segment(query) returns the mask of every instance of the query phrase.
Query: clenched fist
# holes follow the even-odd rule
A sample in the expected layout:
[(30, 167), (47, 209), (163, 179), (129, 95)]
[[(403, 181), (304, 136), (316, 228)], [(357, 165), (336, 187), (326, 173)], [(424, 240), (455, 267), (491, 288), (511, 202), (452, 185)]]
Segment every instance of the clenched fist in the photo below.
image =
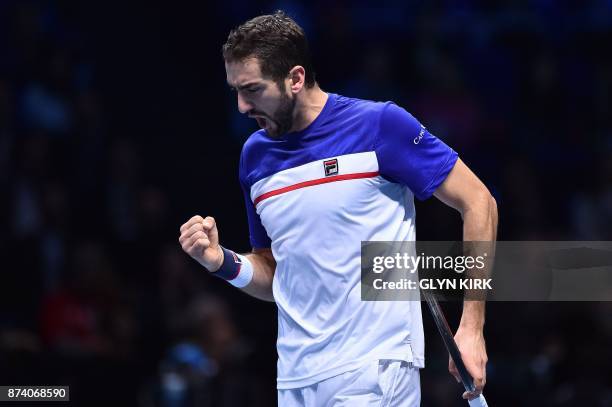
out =
[(184, 251), (206, 268), (210, 272), (214, 272), (218, 270), (223, 262), (223, 252), (219, 244), (218, 232), (214, 218), (210, 217), (203, 218), (197, 214), (180, 227), (180, 234), (179, 241)]

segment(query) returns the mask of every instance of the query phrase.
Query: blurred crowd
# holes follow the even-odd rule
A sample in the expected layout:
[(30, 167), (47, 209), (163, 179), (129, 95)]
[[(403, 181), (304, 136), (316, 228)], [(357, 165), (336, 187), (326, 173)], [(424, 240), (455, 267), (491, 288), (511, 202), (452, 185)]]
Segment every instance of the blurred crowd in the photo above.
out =
[[(492, 190), (500, 209), (499, 240), (612, 240), (612, 2), (605, 0), (583, 1), (392, 1), (383, 8), (368, 2), (243, 2), (236, 0), (189, 9), (171, 5), (109, 5), (104, 2), (16, 1), (0, 2), (0, 360), (0, 384), (69, 384), (74, 405), (187, 406), (275, 406), (276, 316), (274, 304), (257, 301), (210, 277), (180, 250), (177, 228), (193, 214), (216, 216), (223, 244), (241, 251), (249, 250), (243, 203), (236, 177), (241, 144), (255, 127), (239, 114), (232, 94), (227, 91), (220, 48), (230, 28), (257, 14), (283, 8), (305, 27), (311, 43), (318, 80), (324, 90), (367, 99), (396, 101), (457, 151)], [(487, 329), (490, 365), (487, 391), (495, 405), (612, 406), (612, 387), (607, 362), (612, 359), (612, 308), (609, 303), (523, 304), (490, 304)], [(446, 355), (430, 320), (426, 318), (428, 368), (423, 373), (423, 406), (461, 405), (460, 390), (446, 371)], [(461, 239), (461, 219), (449, 209), (433, 200), (418, 204), (420, 240)]]

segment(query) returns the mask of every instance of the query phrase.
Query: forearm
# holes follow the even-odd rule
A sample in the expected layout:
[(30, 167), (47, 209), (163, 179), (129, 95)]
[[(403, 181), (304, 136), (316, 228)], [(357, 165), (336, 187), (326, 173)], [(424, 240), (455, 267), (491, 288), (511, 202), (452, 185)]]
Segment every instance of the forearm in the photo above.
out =
[(241, 289), (244, 292), (254, 297), (262, 300), (275, 302), (272, 291), (272, 284), (276, 265), (273, 258), (269, 255), (256, 252), (243, 255), (251, 262), (253, 269), (253, 277), (250, 283)]
[(496, 241), (498, 221), (497, 205), (493, 197), (487, 192), (470, 207), (463, 212), (463, 241), (475, 241), (492, 242)]
[[(464, 211), (463, 216), (464, 225), (463, 234), (463, 240), (467, 242), (474, 242), (475, 255), (481, 255), (486, 252), (487, 256), (486, 268), (480, 270), (471, 270), (468, 275), (473, 278), (487, 278), (490, 274), (491, 265), (493, 262), (497, 229), (498, 218), (496, 202), (490, 194), (486, 193), (469, 208)], [(485, 301), (474, 299), (482, 296), (482, 292), (475, 294), (467, 292), (460, 323), (460, 327), (467, 329), (471, 329), (482, 330), (485, 320)]]

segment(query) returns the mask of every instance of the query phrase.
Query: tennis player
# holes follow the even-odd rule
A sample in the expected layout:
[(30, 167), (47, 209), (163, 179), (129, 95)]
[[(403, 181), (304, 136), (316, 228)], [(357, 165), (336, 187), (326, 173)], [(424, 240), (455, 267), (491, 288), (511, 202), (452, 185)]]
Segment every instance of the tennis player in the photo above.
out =
[[(420, 301), (360, 301), (360, 241), (415, 241), (414, 196), (423, 201), (433, 195), (463, 215), (463, 240), (490, 241), (496, 240), (497, 205), (486, 187), (458, 157), (457, 153), (426, 130), (414, 117), (396, 104), (361, 100), (323, 91), (316, 82), (303, 28), (281, 11), (249, 20), (231, 32), (223, 49), (228, 84), (236, 92), (239, 111), (256, 120), (260, 128), (247, 139), (240, 157), (239, 178), (245, 196), (252, 249), (250, 254), (238, 254), (220, 245), (220, 235), (213, 217), (194, 216), (180, 227), (181, 248), (214, 275), (224, 279), (254, 297), (276, 302), (278, 309), (278, 402), (280, 406), (417, 406), (420, 402), (419, 369), (424, 367), (424, 342)], [(478, 391), (464, 394), (464, 398), (475, 398), (485, 386), (487, 357), (483, 332), (485, 316), (484, 302), (466, 300), (455, 338)], [(449, 371), (458, 378), (456, 368), (449, 362)]]

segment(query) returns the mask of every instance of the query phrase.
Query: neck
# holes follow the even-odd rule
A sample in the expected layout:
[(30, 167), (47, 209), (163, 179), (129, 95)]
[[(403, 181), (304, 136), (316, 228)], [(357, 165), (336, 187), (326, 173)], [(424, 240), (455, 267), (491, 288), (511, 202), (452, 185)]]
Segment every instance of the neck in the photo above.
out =
[(290, 131), (291, 132), (301, 131), (310, 125), (318, 116), (321, 112), (327, 101), (328, 97), (327, 93), (323, 92), (316, 83), (311, 89), (304, 88), (297, 97), (296, 105), (294, 113), (294, 118), (293, 125)]

